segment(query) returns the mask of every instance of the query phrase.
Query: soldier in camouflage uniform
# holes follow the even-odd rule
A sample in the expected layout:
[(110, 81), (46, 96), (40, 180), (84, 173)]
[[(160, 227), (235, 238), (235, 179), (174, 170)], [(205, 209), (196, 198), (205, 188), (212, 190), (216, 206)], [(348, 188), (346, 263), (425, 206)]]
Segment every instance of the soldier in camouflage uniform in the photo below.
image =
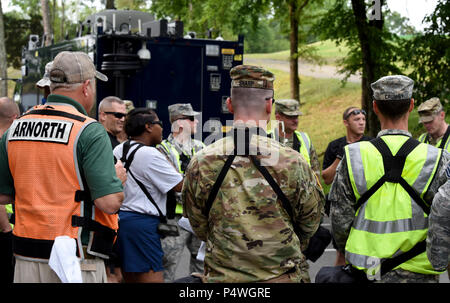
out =
[(421, 104), (418, 108), (419, 119), (419, 123), (422, 123), (425, 128), (427, 132), (419, 136), (419, 141), (425, 143), (430, 144), (439, 148), (445, 149), (450, 152), (450, 128), (448, 124), (445, 120), (445, 112), (443, 107), (438, 97), (434, 97)]
[(446, 169), (447, 182), (442, 186), (434, 197), (429, 220), (429, 227), (427, 241), (427, 256), (434, 268), (439, 271), (443, 271), (447, 266), (447, 271), (450, 259), (450, 162)]
[[(358, 201), (355, 197), (354, 187), (358, 186), (350, 181), (350, 173), (355, 174), (349, 164), (354, 165), (355, 157), (349, 157), (350, 150), (371, 143), (365, 142), (346, 145), (344, 156), (338, 167), (329, 195), (331, 202), (331, 210), (332, 232), (339, 251), (345, 254), (348, 264), (351, 253), (348, 248), (354, 226), (358, 220), (365, 220), (357, 215), (363, 213), (368, 214), (367, 207), (372, 202), (371, 198), (362, 206), (355, 209)], [(374, 110), (380, 120), (382, 130), (378, 133), (377, 138), (385, 137), (384, 141), (401, 136), (412, 137), (408, 130), (408, 117), (413, 108), (414, 102), (412, 98), (413, 81), (406, 76), (386, 76), (371, 85), (374, 93)], [(439, 282), (439, 274), (425, 274), (402, 269), (398, 268), (388, 272), (377, 282)], [(439, 189), (447, 180), (445, 168), (450, 160), (450, 154), (444, 150), (437, 162), (435, 174), (427, 190), (423, 195), (423, 199), (426, 204), (430, 205)], [(386, 115), (386, 107), (384, 112), (380, 112), (380, 103), (385, 105), (390, 102), (392, 112), (397, 110), (397, 116), (393, 118)], [(384, 192), (385, 202), (393, 197), (397, 197), (396, 204), (401, 203), (399, 193), (399, 187), (395, 187), (396, 192), (392, 192), (393, 186), (390, 193)], [(384, 234), (389, 234), (393, 237), (403, 233), (393, 233), (388, 230), (396, 228), (397, 221), (392, 221), (387, 230), (378, 231), (378, 237)], [(380, 239), (378, 247), (389, 246), (389, 243), (383, 243)], [(399, 115), (398, 109), (403, 105), (399, 104), (403, 103), (404, 113)], [(376, 221), (371, 221), (373, 226), (384, 225)], [(439, 150), (429, 146), (431, 150), (439, 155)], [(389, 212), (382, 208), (378, 208), (394, 216), (393, 210)], [(413, 215), (417, 210), (411, 202)], [(373, 172), (363, 170), (361, 174), (369, 174)], [(418, 230), (427, 231), (421, 227), (412, 226)], [(423, 211), (419, 208), (418, 212), (423, 217)], [(404, 170), (401, 177), (407, 178)], [(406, 203), (413, 201), (409, 196)], [(373, 156), (372, 161), (379, 161)], [(412, 224), (419, 224), (412, 219)], [(429, 178), (432, 171), (425, 177)], [(361, 259), (367, 256), (359, 255)], [(376, 258), (377, 252), (373, 252)], [(416, 214), (416, 218), (421, 218)]]
[(320, 166), (317, 153), (307, 133), (297, 131), (298, 123), (298, 117), (303, 114), (299, 110), (299, 103), (297, 100), (289, 99), (275, 100), (275, 116), (276, 120), (283, 123), (283, 127), (273, 130), (269, 135), (288, 147), (293, 148), (301, 154), (302, 154), (318, 177), (320, 174)]
[[(183, 175), (191, 157), (204, 147), (203, 142), (190, 138), (196, 132), (198, 121), (195, 117), (201, 113), (194, 111), (189, 103), (183, 104), (179, 103), (168, 106), (169, 117), (172, 127), (172, 132), (167, 139), (163, 140), (161, 144), (157, 146), (158, 150), (167, 156), (167, 157), (179, 172)], [(201, 242), (193, 233), (179, 226), (180, 235), (177, 237), (166, 237), (161, 241), (164, 253), (163, 261), (165, 282), (172, 282), (175, 278), (175, 273), (182, 255), (184, 248), (187, 247), (190, 253), (190, 257), (189, 268), (190, 272), (203, 272), (203, 262), (196, 259)], [(171, 224), (175, 224), (182, 218), (182, 202), (180, 193), (173, 193), (177, 202), (175, 218), (169, 220)]]
[[(256, 66), (241, 65), (233, 68), (229, 73), (232, 79), (231, 97), (227, 99), (227, 107), (234, 115), (234, 124), (230, 135), (209, 145), (193, 157), (187, 170), (183, 190), (184, 210), (197, 236), (206, 242), (205, 269), (202, 279), (205, 282), (309, 282), (308, 266), (302, 251), (308, 246), (308, 242), (319, 226), (324, 202), (324, 196), (319, 183), (310, 167), (297, 152), (268, 137), (265, 131), (265, 126), (270, 117), (273, 94), (273, 83), (274, 77), (272, 73)], [(290, 217), (275, 193), (273, 188), (258, 170), (253, 161), (258, 161), (265, 167), (290, 203), (294, 218)], [(231, 154), (235, 155), (222, 182), (221, 181), (209, 209), (207, 202), (225, 162)], [(236, 134), (246, 132), (254, 134), (248, 138), (247, 144), (241, 142)], [(294, 228), (298, 229), (296, 234)]]

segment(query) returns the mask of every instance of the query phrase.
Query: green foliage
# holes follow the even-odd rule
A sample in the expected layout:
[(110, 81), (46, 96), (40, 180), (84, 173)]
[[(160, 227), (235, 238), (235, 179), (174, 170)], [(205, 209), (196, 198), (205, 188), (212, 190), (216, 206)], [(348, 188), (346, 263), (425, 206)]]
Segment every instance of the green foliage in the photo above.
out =
[(396, 34), (404, 36), (405, 35), (412, 35), (416, 34), (416, 29), (415, 31), (414, 27), (409, 24), (409, 19), (400, 15), (398, 12), (393, 12), (389, 10), (388, 9), (385, 13), (385, 25), (388, 30), (389, 31)]
[(415, 90), (414, 94), (417, 105), (432, 97), (439, 97), (445, 108), (447, 113), (450, 111), (450, 36), (450, 2), (444, 0), (440, 0), (437, 5), (435, 11), (424, 19), (431, 24), (426, 30), (424, 34), (418, 35), (409, 40), (405, 40), (402, 44), (404, 51), (402, 58), (405, 67), (413, 71), (408, 76), (412, 78), (415, 82)]
[(9, 12), (4, 14), (5, 34), (5, 43), (6, 47), (7, 57), (8, 66), (11, 66), (15, 68), (20, 68), (21, 64), (21, 58), (22, 48), (28, 44), (29, 36), (31, 34), (41, 34), (43, 31), (41, 23), (41, 16), (36, 14), (30, 16), (30, 18), (26, 18), (14, 12)]
[[(345, 75), (343, 82), (350, 76), (363, 70), (363, 56), (354, 14), (348, 1), (344, 0), (336, 0), (331, 8), (319, 19), (314, 28), (314, 32), (323, 39), (329, 39), (334, 40), (337, 46), (347, 46), (349, 51), (348, 55), (338, 60), (337, 63), (342, 68), (338, 71)], [(389, 32), (387, 27), (383, 26), (380, 30), (377, 26), (373, 26), (372, 21), (367, 21), (366, 25), (368, 25), (366, 29), (367, 39), (373, 61), (374, 74), (376, 78), (390, 74), (402, 73), (396, 65), (397, 55), (400, 51), (398, 46), (399, 42), (399, 37), (393, 33)]]
[(279, 51), (289, 49), (289, 40), (287, 36), (281, 33), (280, 28), (280, 23), (275, 20), (270, 20), (264, 19), (259, 22), (259, 26), (255, 29), (251, 27), (247, 29), (243, 32), (245, 39), (244, 48), (245, 46), (245, 53), (270, 53)]

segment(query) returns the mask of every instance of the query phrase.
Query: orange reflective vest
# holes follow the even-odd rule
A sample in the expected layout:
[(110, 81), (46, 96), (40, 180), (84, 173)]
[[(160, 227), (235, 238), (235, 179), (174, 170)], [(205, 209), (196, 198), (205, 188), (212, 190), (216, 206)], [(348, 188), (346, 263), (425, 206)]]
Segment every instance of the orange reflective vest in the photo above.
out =
[[(84, 228), (90, 231), (89, 242), (87, 249), (87, 253), (104, 258), (108, 258), (115, 240), (118, 227), (118, 220), (117, 215), (108, 215), (95, 207), (90, 198), (78, 165), (77, 154), (77, 142), (84, 128), (95, 120), (80, 113), (74, 107), (66, 105), (54, 105), (50, 106), (38, 105), (18, 119), (14, 121), (9, 130), (7, 148), (10, 171), (14, 180), (15, 194), (15, 206), (16, 220), (13, 232), (14, 253), (19, 256), (42, 259), (49, 259), (55, 237), (65, 235), (77, 240), (77, 253), (79, 257), (84, 258), (81, 240), (81, 233)], [(88, 213), (92, 213), (90, 217), (86, 217)]]

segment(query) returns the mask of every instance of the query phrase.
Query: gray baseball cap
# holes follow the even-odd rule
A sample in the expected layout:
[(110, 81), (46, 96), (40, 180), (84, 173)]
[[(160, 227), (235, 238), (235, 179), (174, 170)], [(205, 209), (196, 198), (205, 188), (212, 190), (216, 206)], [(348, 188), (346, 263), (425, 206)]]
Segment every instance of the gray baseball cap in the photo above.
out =
[(401, 75), (395, 75), (391, 76), (386, 76), (381, 78), (375, 82), (370, 85), (373, 91), (373, 98), (380, 101), (385, 100), (392, 100), (390, 101), (400, 100), (411, 99), (414, 83), (414, 81), (408, 77)]
[(191, 104), (189, 103), (176, 103), (178, 104), (173, 104), (169, 106), (168, 105), (169, 117), (170, 121), (172, 122), (176, 119), (183, 116), (195, 116), (200, 114), (200, 112), (198, 112), (194, 111)]
[(66, 83), (70, 84), (75, 83), (81, 83), (94, 77), (105, 82), (108, 81), (108, 77), (105, 75), (97, 71), (90, 57), (86, 53), (80, 52), (61, 51), (54, 59), (52, 67), (50, 71), (50, 81), (56, 83)]

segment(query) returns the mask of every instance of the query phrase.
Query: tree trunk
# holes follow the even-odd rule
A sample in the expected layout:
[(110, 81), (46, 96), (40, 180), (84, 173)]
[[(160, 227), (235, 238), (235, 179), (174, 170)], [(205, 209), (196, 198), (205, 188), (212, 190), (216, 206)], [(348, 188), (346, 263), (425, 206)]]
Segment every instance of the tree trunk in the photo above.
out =
[(1, 3), (0, 4), (0, 77), (6, 80), (0, 80), (0, 97), (7, 96), (8, 91), (7, 90), (7, 58), (5, 42), (5, 35), (4, 26), (3, 13)]
[(41, 6), (41, 11), (43, 20), (43, 24), (45, 37), (45, 46), (51, 45), (53, 36), (53, 30), (50, 17), (50, 12), (48, 0), (40, 0)]
[(298, 70), (298, 31), (299, 21), (298, 6), (297, 0), (291, 0), (289, 3), (290, 32), (290, 78), (291, 98), (300, 101), (300, 82)]
[(60, 28), (61, 36), (61, 40), (65, 40), (65, 36), (66, 36), (64, 31), (65, 17), (65, 8), (64, 1), (61, 1), (61, 23)]
[(367, 113), (366, 126), (368, 135), (374, 137), (375, 137), (380, 129), (379, 121), (374, 112), (372, 106), (372, 99), (373, 93), (371, 89), (370, 84), (376, 81), (376, 61), (372, 53), (371, 44), (375, 41), (370, 41), (369, 34), (370, 30), (366, 15), (366, 5), (364, 0), (352, 0), (352, 4), (353, 12), (358, 33), (358, 36), (361, 48), (363, 65), (362, 74), (362, 87), (361, 106)]
[(106, 0), (106, 7), (104, 8), (109, 9), (116, 9), (115, 7), (114, 0)]

